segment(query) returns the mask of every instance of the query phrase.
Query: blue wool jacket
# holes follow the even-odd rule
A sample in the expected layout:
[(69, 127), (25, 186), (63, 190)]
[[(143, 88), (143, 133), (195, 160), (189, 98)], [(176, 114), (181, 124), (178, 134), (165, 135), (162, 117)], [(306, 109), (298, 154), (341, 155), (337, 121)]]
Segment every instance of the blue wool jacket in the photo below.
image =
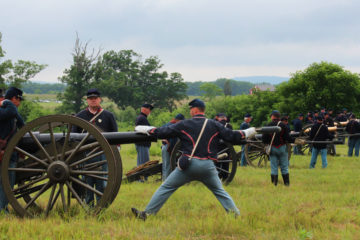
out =
[[(9, 100), (4, 100), (0, 109), (0, 139), (4, 139), (11, 134), (11, 135), (8, 139), (8, 140), (16, 133), (16, 129), (21, 127), (24, 126), (24, 122), (22, 118), (18, 112), (17, 107)], [(14, 128), (15, 126), (15, 132), (14, 130), (13, 132)]]
[[(228, 128), (225, 128), (221, 123), (216, 121), (212, 119), (209, 119), (204, 132), (195, 151), (194, 156), (195, 158), (204, 159), (208, 159), (217, 160), (217, 155), (220, 139), (235, 144), (243, 144), (243, 134), (239, 131), (234, 131)], [(195, 116), (191, 119), (187, 119), (171, 125), (161, 127), (156, 129), (152, 131), (152, 134), (156, 135), (158, 138), (163, 139), (175, 137), (179, 138), (181, 142), (181, 150), (185, 156), (190, 156), (193, 149), (195, 145), (203, 125), (206, 118), (205, 116), (200, 114)]]

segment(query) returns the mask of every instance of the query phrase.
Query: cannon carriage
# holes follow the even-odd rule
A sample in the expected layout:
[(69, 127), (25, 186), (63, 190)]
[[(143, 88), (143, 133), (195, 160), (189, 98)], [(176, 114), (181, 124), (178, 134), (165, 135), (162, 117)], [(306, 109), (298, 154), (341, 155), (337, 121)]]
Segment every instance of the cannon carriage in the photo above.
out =
[[(12, 207), (19, 216), (28, 217), (47, 215), (54, 209), (65, 212), (78, 205), (86, 210), (96, 214), (113, 202), (119, 191), (122, 181), (122, 161), (117, 144), (130, 144), (147, 141), (157, 142), (157, 138), (134, 132), (102, 132), (94, 125), (82, 119), (67, 115), (50, 115), (33, 120), (20, 129), (11, 139), (6, 147), (1, 166), (2, 180), (4, 191)], [(224, 148), (219, 151), (219, 169), (223, 169), (222, 179), (226, 183), (230, 183), (236, 173), (237, 159), (236, 152), (231, 144), (223, 143)], [(104, 182), (102, 190), (88, 183), (88, 179), (98, 179)], [(152, 171), (143, 174), (155, 174), (161, 172), (161, 164), (156, 163), (152, 167)], [(260, 129), (259, 131), (273, 132), (280, 130), (276, 127)], [(89, 203), (86, 198), (86, 192), (94, 195), (94, 201)], [(172, 159), (175, 160), (180, 148), (178, 144), (174, 149)], [(73, 126), (83, 129), (83, 133), (72, 133)], [(16, 163), (11, 160), (13, 154), (19, 154), (19, 159)]]

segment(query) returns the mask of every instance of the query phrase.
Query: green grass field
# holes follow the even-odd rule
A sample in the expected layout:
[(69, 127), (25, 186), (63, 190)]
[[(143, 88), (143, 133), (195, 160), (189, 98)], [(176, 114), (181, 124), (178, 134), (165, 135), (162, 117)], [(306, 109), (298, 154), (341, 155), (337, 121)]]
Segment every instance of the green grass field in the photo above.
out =
[[(123, 183), (117, 197), (110, 207), (98, 216), (89, 216), (84, 212), (63, 215), (53, 211), (48, 218), (22, 219), (17, 217), (13, 214), (0, 216), (0, 239), (7, 239), (360, 239), (360, 204), (359, 187), (360, 159), (346, 157), (346, 145), (336, 147), (340, 156), (328, 157), (329, 167), (322, 170), (320, 158), (315, 170), (308, 169), (310, 156), (296, 156), (291, 158), (290, 180), (292, 186), (286, 187), (281, 183), (276, 187), (270, 184), (270, 169), (239, 168), (233, 182), (225, 187), (235, 201), (241, 212), (241, 216), (235, 219), (233, 215), (227, 214), (222, 208), (220, 204), (207, 188), (200, 183), (194, 182), (179, 189), (168, 201), (156, 216), (150, 216), (146, 222), (134, 218), (130, 210), (133, 206), (143, 209), (161, 182), (156, 181), (160, 176), (151, 177), (148, 183)], [(121, 151), (122, 158), (125, 172), (136, 165), (136, 154), (134, 145), (123, 145)], [(160, 154), (159, 145), (153, 144), (151, 154)], [(153, 155), (152, 159), (160, 159), (160, 157)]]

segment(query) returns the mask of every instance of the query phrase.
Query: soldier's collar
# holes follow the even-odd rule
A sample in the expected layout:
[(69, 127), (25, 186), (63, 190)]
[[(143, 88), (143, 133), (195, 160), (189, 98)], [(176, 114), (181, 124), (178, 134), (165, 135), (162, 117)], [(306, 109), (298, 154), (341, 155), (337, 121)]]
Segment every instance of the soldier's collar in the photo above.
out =
[(196, 114), (198, 115), (194, 115), (193, 118), (205, 118), (207, 117), (203, 114)]

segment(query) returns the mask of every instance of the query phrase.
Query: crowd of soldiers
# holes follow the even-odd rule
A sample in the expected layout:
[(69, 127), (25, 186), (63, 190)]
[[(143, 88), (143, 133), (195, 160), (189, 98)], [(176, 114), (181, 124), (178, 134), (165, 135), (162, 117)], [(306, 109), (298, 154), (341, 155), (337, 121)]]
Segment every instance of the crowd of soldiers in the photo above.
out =
[[(186, 183), (196, 180), (201, 182), (209, 188), (220, 202), (227, 212), (233, 212), (237, 217), (240, 213), (230, 196), (223, 188), (220, 178), (225, 176), (220, 176), (216, 168), (228, 169), (229, 165), (225, 163), (221, 167), (216, 162), (219, 157), (217, 153), (224, 141), (236, 144), (243, 143), (245, 139), (253, 137), (256, 133), (255, 128), (251, 126), (252, 117), (250, 113), (244, 114), (244, 121), (240, 126), (240, 130), (234, 130), (225, 113), (218, 113), (214, 119), (207, 119), (205, 115), (205, 103), (199, 99), (194, 99), (189, 103), (190, 119), (185, 119), (184, 115), (178, 114), (166, 124), (158, 128), (152, 127), (147, 118), (155, 106), (145, 102), (141, 107), (140, 112), (135, 121), (135, 131), (162, 139), (162, 152), (163, 168), (162, 173), (163, 183), (154, 194), (144, 212), (132, 207), (132, 212), (139, 218), (145, 220), (149, 214), (156, 214), (173, 192)], [(271, 182), (276, 186), (278, 182), (278, 169), (280, 168), (285, 187), (290, 185), (289, 167), (287, 143), (295, 143), (294, 154), (302, 154), (301, 147), (305, 142), (299, 138), (292, 137), (289, 122), (289, 117), (285, 114), (281, 115), (279, 111), (275, 110), (270, 113), (271, 120), (266, 126), (278, 126), (282, 130), (278, 133), (262, 134), (262, 141), (268, 146), (266, 151), (269, 156), (271, 169)], [(304, 124), (312, 124), (310, 135), (310, 140), (314, 141), (312, 148), (312, 155), (309, 167), (314, 169), (318, 153), (322, 158), (322, 167), (327, 168), (326, 152), (327, 153), (325, 140), (331, 139), (335, 136), (328, 131), (328, 127), (334, 126), (333, 111), (322, 107), (321, 111), (308, 112), (306, 116), (299, 114), (297, 118), (292, 121), (293, 131), (300, 132)], [(18, 88), (10, 87), (4, 95), (0, 91), (0, 135), (1, 151), (0, 157), (2, 157), (7, 142), (24, 123), (17, 109), (23, 99), (23, 92)], [(86, 94), (87, 106), (84, 110), (80, 111), (76, 116), (90, 122), (106, 132), (118, 132), (114, 114), (101, 107), (102, 98), (100, 92), (96, 89), (89, 89)], [(339, 122), (347, 122), (346, 131), (350, 134), (360, 133), (360, 126), (354, 114), (348, 113), (345, 108), (334, 119)], [(149, 161), (151, 142), (135, 143), (137, 154), (137, 165), (141, 165)], [(182, 155), (178, 162), (178, 167), (172, 172), (170, 166), (170, 154), (178, 140), (181, 144)], [(107, 183), (103, 180), (89, 177), (85, 177), (84, 181), (102, 193)], [(349, 148), (348, 155), (352, 156), (353, 149), (355, 149), (355, 156), (359, 156), (360, 136), (350, 136), (349, 141)], [(8, 201), (3, 190), (0, 176), (0, 210), (7, 212)], [(94, 196), (93, 192), (87, 190), (85, 200), (88, 205), (93, 206), (95, 201), (99, 201), (98, 196)], [(19, 155), (15, 151), (11, 157), (10, 166), (15, 166)], [(247, 165), (243, 145), (240, 163), (241, 167)], [(103, 161), (106, 155), (102, 154), (88, 161)], [(15, 176), (10, 175), (10, 183), (13, 187), (15, 180)], [(73, 127), (72, 132), (83, 132), (81, 128)], [(107, 172), (106, 164), (101, 167)]]

